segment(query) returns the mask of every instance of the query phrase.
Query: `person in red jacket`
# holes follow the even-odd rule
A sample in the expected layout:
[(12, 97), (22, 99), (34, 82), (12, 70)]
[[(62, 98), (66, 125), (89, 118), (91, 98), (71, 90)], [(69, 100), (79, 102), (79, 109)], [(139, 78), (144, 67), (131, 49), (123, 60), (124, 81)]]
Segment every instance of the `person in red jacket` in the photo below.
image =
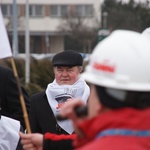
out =
[[(123, 30), (115, 30), (106, 38), (96, 46), (91, 56), (90, 61), (82, 76), (85, 80), (91, 84), (91, 91), (87, 107), (88, 112), (86, 117), (80, 117), (82, 113), (76, 112), (77, 108), (81, 110), (86, 107), (80, 100), (72, 101), (65, 105), (60, 112), (61, 118), (68, 118), (72, 119), (76, 135), (73, 138), (72, 149), (81, 150), (149, 150), (150, 148), (150, 99), (150, 68), (149, 70), (150, 63), (150, 49), (149, 40), (145, 38), (139, 33), (133, 31)], [(22, 140), (21, 140), (24, 149), (28, 149), (33, 148), (39, 150), (45, 149), (47, 147), (51, 148), (51, 143), (54, 139), (58, 142), (58, 136), (57, 138), (49, 133), (44, 135), (27, 134), (29, 135), (20, 134)]]

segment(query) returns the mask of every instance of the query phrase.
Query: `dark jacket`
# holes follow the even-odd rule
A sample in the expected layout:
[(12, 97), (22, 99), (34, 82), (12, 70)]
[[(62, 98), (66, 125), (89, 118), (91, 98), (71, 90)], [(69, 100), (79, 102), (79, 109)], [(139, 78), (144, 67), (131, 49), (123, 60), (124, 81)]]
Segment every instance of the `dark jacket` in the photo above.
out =
[(63, 130), (63, 129), (59, 127), (56, 121), (56, 119), (48, 102), (45, 91), (43, 92), (32, 95), (30, 99), (31, 107), (29, 115), (30, 123), (32, 132), (34, 133), (38, 132), (43, 134), (47, 132), (59, 134), (67, 134), (67, 132)]
[[(39, 93), (32, 95), (30, 99), (31, 103), (31, 107), (29, 115), (30, 123), (32, 132), (34, 133), (38, 132), (39, 133), (45, 134), (45, 132), (47, 136), (45, 137), (49, 137), (44, 142), (44, 150), (50, 150), (48, 149), (55, 150), (71, 150), (72, 148), (72, 141), (74, 137), (74, 135), (68, 135), (68, 133), (58, 126), (54, 115), (50, 106), (48, 102), (47, 97), (45, 92), (40, 92), (42, 93)], [(48, 133), (46, 132), (50, 132)]]
[[(19, 97), (19, 94), (17, 86), (15, 77), (14, 76), (13, 71), (11, 69), (5, 68), (0, 66), (0, 104), (2, 111), (1, 109), (1, 114), (8, 117), (18, 120), (22, 123), (21, 124), (25, 130), (25, 125), (23, 115), (22, 109)], [(30, 104), (29, 97), (27, 93), (23, 87), (21, 87), (25, 102), (27, 110), (29, 113)]]

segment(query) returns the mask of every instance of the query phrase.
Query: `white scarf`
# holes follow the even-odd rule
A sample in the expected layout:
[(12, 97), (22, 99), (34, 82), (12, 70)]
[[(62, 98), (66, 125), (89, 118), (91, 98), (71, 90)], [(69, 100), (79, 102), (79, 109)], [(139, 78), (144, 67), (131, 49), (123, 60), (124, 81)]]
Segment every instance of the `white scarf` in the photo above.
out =
[(20, 123), (19, 121), (3, 116), (1, 116), (0, 123), (0, 150), (16, 150), (17, 144), (18, 146), (19, 139)]
[[(55, 116), (59, 111), (62, 106), (66, 103), (68, 98), (78, 98), (82, 99), (86, 104), (88, 98), (90, 94), (90, 89), (88, 85), (86, 83), (82, 78), (80, 78), (72, 85), (58, 85), (55, 80), (52, 83), (48, 84), (46, 91), (47, 98), (50, 106)], [(72, 134), (74, 130), (73, 129), (71, 120), (59, 121), (57, 120), (58, 125), (66, 131), (67, 133)]]

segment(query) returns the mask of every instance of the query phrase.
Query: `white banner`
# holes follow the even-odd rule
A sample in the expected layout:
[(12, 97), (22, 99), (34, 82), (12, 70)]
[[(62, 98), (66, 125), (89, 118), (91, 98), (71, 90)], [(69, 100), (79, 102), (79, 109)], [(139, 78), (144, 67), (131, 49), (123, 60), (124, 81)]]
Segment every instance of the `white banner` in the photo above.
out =
[(3, 58), (7, 57), (11, 57), (12, 55), (10, 44), (8, 38), (8, 37), (4, 23), (3, 17), (1, 9), (1, 6), (0, 9), (0, 59)]

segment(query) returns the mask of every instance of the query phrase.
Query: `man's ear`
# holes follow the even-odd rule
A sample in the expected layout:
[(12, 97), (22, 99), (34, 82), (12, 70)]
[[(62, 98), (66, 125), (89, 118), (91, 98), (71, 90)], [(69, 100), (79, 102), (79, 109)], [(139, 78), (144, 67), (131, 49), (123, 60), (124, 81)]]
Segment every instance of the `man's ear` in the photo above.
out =
[(106, 112), (111, 110), (111, 109), (107, 107), (100, 103), (99, 107), (98, 105), (99, 109), (98, 107), (98, 113), (101, 113)]
[(53, 72), (55, 72), (56, 67), (53, 67)]
[(79, 66), (79, 72), (82, 73), (83, 71), (83, 67), (81, 66)]

